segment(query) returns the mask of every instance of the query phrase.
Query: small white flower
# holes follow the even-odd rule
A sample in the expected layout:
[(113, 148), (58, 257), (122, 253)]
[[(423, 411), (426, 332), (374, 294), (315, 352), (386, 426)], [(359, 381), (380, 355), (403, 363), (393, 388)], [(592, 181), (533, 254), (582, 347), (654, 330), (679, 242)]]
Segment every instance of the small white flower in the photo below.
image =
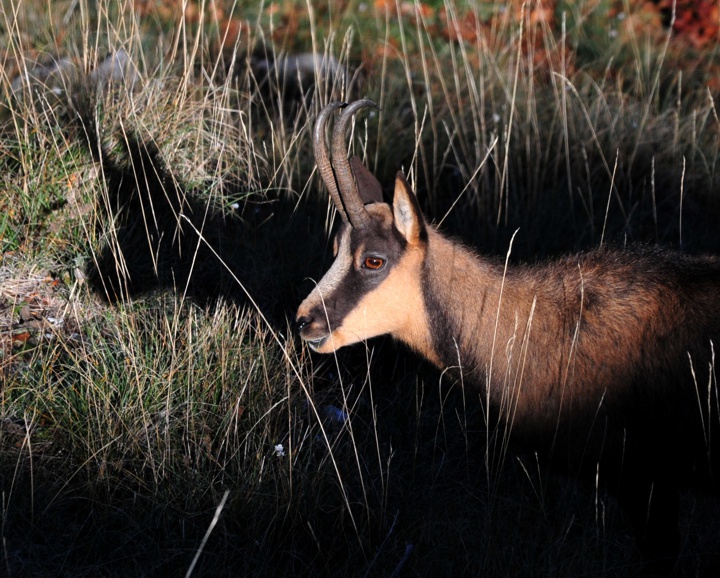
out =
[(278, 457), (283, 457), (285, 456), (285, 452), (284, 447), (282, 444), (276, 444), (274, 447), (275, 455)]

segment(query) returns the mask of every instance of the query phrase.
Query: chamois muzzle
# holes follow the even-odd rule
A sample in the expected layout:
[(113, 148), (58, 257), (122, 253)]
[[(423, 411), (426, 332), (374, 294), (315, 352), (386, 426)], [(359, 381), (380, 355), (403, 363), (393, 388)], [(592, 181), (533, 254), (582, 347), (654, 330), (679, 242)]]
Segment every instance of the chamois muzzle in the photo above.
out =
[(310, 314), (310, 315), (298, 317), (295, 321), (295, 329), (309, 345), (312, 349), (317, 351), (329, 339), (330, 331), (322, 317), (316, 314)]
[[(319, 172), (344, 223), (349, 222), (353, 228), (364, 229), (369, 221), (369, 216), (364, 206), (351, 165), (347, 156), (347, 149), (345, 138), (348, 125), (357, 111), (366, 107), (379, 108), (372, 100), (364, 99), (349, 104), (337, 102), (330, 103), (321, 110), (316, 121), (313, 136), (314, 152)], [(332, 138), (332, 161), (329, 156), (325, 137), (325, 130), (327, 122), (332, 113), (339, 108), (344, 108), (334, 127)]]

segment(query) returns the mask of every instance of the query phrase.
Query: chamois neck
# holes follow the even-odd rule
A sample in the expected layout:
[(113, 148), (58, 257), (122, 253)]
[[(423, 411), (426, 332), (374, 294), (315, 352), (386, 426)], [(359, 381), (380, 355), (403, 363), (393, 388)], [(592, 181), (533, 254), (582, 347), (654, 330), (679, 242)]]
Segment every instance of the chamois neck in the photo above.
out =
[(447, 238), (433, 229), (429, 229), (428, 252), (425, 264), (423, 286), (433, 348), (441, 362), (441, 367), (459, 367), (471, 381), (482, 381), (492, 367), (494, 358), (498, 359), (503, 357), (492, 352), (502, 350), (513, 330), (515, 323), (506, 316), (515, 314), (507, 308), (499, 306), (502, 298), (503, 303), (511, 302), (525, 308), (527, 299), (521, 297), (522, 289), (510, 276), (505, 276), (503, 266), (491, 260), (478, 256), (461, 244)]

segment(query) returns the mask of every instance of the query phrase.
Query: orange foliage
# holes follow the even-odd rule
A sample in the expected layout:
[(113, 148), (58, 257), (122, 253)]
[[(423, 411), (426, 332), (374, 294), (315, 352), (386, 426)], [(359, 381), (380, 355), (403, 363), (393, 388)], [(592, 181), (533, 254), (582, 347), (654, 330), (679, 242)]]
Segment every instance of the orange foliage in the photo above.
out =
[[(437, 9), (428, 4), (411, 0), (374, 0), (372, 4), (376, 11), (389, 14), (396, 18), (404, 18), (415, 24), (421, 18), (435, 32), (452, 42), (476, 42), (481, 30), (499, 25), (518, 24), (523, 18), (527, 29), (538, 28), (539, 41), (548, 29), (557, 35), (558, 0), (508, 0), (503, 3), (482, 1), (476, 6), (458, 14), (454, 20), (448, 19), (445, 7)], [(631, 34), (641, 28), (646, 33), (652, 30), (662, 31), (668, 28), (674, 2), (676, 14), (673, 30), (675, 40), (688, 43), (698, 49), (703, 49), (720, 39), (720, 1), (713, 0), (630, 0), (631, 11), (623, 25), (624, 32)], [(140, 15), (153, 15), (165, 21), (176, 21), (179, 17), (193, 23), (202, 21), (219, 23), (221, 32), (228, 31), (231, 37), (226, 44), (235, 41), (246, 24), (237, 18), (228, 17), (218, 2), (206, 2), (205, 13), (201, 14), (202, 3), (197, 0), (187, 2), (183, 13), (183, 0), (133, 0), (133, 8)], [(273, 2), (265, 9), (279, 20), (274, 31), (276, 36), (292, 37), (297, 33), (304, 7), (291, 2)], [(609, 11), (611, 15), (623, 12), (627, 6), (623, 0), (617, 0)], [(492, 14), (483, 20), (477, 14)]]
[(249, 33), (249, 24), (244, 20), (234, 17), (228, 17), (219, 2), (207, 2), (203, 11), (201, 2), (197, 1), (186, 2), (183, 12), (183, 0), (133, 0), (133, 9), (139, 16), (147, 16), (152, 15), (165, 22), (174, 23), (182, 19), (189, 23), (196, 24), (201, 23), (217, 25), (218, 29), (217, 50), (231, 50), (245, 33)]
[(164, 21), (174, 21), (181, 12), (181, 3), (177, 0), (133, 0), (133, 7), (135, 12), (142, 16), (153, 15)]
[[(674, 32), (679, 36), (685, 38), (696, 48), (701, 49), (718, 40), (720, 29), (720, 10), (717, 0), (677, 0), (676, 11), (676, 17), (674, 25)], [(672, 0), (661, 0), (658, 5), (668, 11), (672, 9)]]
[[(445, 6), (439, 8), (414, 0), (374, 0), (370, 5), (377, 13), (389, 16), (392, 20), (401, 19), (413, 25), (420, 24), (430, 34), (453, 43), (480, 43), (491, 47), (495, 45), (494, 36), (510, 27), (524, 26), (522, 49), (537, 68), (571, 71), (575, 56), (567, 45), (562, 49), (559, 30), (560, 0), (507, 0), (501, 3), (483, 0), (462, 10), (459, 2), (454, 5), (459, 11), (449, 14)], [(666, 39), (674, 4), (676, 8), (670, 49), (680, 56), (688, 45), (697, 50), (706, 50), (720, 39), (720, 0), (629, 0), (612, 0), (605, 16), (615, 22), (620, 41), (633, 42), (640, 38), (655, 37), (658, 42)], [(249, 33), (248, 22), (226, 14), (218, 2), (206, 2), (204, 12), (200, 0), (133, 0), (134, 10), (141, 15), (151, 15), (173, 23), (183, 18), (187, 22), (212, 24), (218, 27), (217, 49), (224, 51), (233, 48), (241, 38)], [(273, 40), (288, 47), (301, 35), (308, 16), (304, 4), (279, 0), (266, 6), (266, 14), (273, 17)], [(397, 53), (391, 37), (389, 46), (368, 48), (366, 53), (370, 59)], [(317, 6), (316, 17), (321, 17), (323, 6)]]

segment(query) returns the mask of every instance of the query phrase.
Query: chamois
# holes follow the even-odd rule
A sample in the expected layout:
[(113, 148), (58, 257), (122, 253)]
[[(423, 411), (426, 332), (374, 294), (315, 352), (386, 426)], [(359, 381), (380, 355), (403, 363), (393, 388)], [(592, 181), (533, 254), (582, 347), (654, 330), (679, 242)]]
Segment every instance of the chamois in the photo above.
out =
[[(342, 221), (335, 239), (335, 261), (298, 310), (295, 322), (301, 337), (312, 349), (323, 354), (385, 333), (394, 336), (438, 367), (462, 373), (464, 383), (477, 386), (517, 441), (531, 448), (554, 469), (601, 481), (619, 500), (631, 520), (643, 558), (657, 569), (672, 566), (679, 548), (678, 524), (679, 490), (699, 478), (712, 484), (711, 473), (720, 466), (713, 445), (720, 442), (714, 343), (720, 343), (720, 258), (694, 257), (655, 248), (615, 250), (601, 248), (544, 264), (509, 267), (475, 254), (428, 225), (402, 172), (397, 174), (392, 205), (382, 202), (382, 187), (357, 158), (347, 159), (345, 132), (354, 113), (375, 104), (362, 99), (351, 104), (333, 103), (321, 110), (314, 128), (314, 149), (319, 171)], [(325, 141), (326, 124), (335, 110), (345, 108), (336, 121), (331, 142), (332, 162)]]

